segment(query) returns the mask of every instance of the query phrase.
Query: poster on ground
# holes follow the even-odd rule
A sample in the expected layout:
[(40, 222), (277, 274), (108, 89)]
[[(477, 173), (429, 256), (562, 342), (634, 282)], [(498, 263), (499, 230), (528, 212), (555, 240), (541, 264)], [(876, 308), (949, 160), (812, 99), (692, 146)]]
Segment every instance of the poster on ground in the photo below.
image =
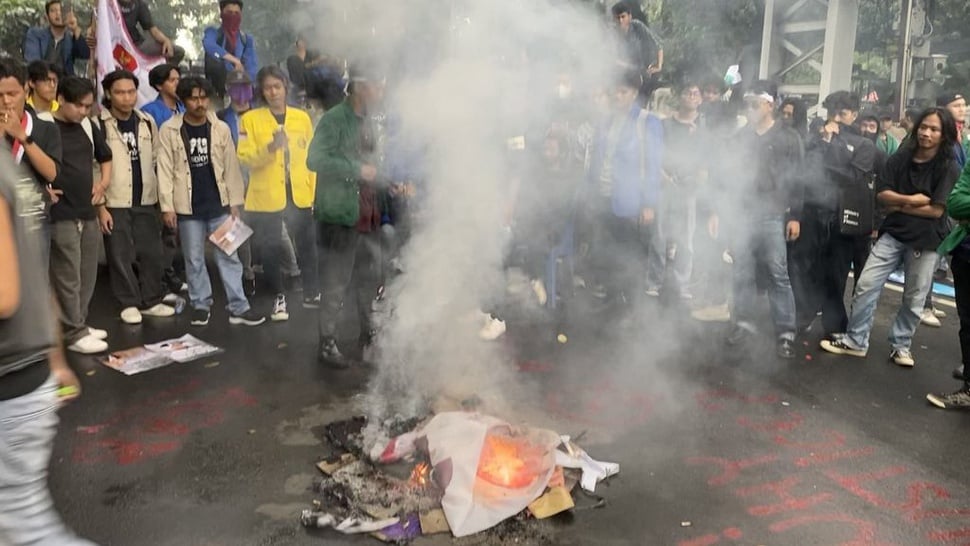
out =
[(113, 352), (100, 359), (101, 363), (126, 375), (132, 375), (167, 366), (173, 363), (184, 363), (204, 357), (220, 353), (223, 349), (207, 343), (191, 335), (187, 334), (181, 337), (156, 343)]

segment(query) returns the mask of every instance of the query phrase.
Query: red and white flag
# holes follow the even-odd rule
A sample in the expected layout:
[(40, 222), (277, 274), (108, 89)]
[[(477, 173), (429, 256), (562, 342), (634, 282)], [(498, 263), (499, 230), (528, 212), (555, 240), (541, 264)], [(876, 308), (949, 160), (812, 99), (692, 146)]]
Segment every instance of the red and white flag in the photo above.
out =
[(96, 50), (97, 66), (98, 94), (102, 95), (100, 83), (107, 74), (117, 69), (124, 69), (134, 73), (139, 80), (137, 106), (141, 106), (155, 99), (157, 93), (149, 84), (148, 76), (150, 69), (166, 61), (162, 56), (145, 56), (133, 42), (126, 28), (123, 17), (116, 0), (98, 0), (97, 15), (97, 46)]

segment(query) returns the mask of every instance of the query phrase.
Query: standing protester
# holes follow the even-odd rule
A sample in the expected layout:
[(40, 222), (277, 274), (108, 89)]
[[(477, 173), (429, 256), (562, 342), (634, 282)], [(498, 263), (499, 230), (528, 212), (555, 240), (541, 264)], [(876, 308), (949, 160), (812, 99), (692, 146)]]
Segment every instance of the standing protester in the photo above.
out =
[[(253, 98), (253, 88), (252, 83), (247, 73), (243, 71), (234, 71), (229, 74), (227, 80), (227, 93), (230, 99), (230, 104), (225, 108), (217, 112), (217, 117), (229, 126), (234, 142), (238, 151), (239, 139), (240, 117), (251, 109), (251, 105)], [(244, 290), (247, 297), (255, 297), (256, 289), (255, 273), (253, 266), (252, 238), (245, 241), (238, 249), (238, 254), (243, 267), (243, 276)], [(249, 175), (248, 169), (243, 166), (242, 171), (244, 182), (244, 187), (248, 189)]]
[(889, 275), (902, 263), (905, 273), (903, 301), (891, 329), (889, 339), (893, 349), (890, 357), (897, 365), (911, 367), (915, 364), (910, 346), (939, 256), (935, 251), (948, 231), (946, 212), (947, 198), (961, 172), (954, 159), (954, 146), (957, 138), (955, 122), (947, 110), (938, 107), (925, 110), (916, 121), (913, 133), (902, 148), (888, 160), (879, 181), (877, 199), (889, 212), (882, 224), (879, 236), (854, 291), (846, 333), (821, 342), (821, 348), (831, 353), (862, 357), (867, 355), (870, 333), (879, 296)]
[(659, 38), (645, 23), (633, 18), (633, 9), (630, 2), (625, 0), (619, 2), (612, 7), (613, 17), (617, 24), (619, 36), (619, 62), (623, 70), (633, 70), (639, 73), (642, 79), (642, 83), (639, 89), (639, 98), (641, 105), (647, 104), (657, 84), (658, 75), (663, 69), (664, 57), (663, 46)]
[(172, 117), (185, 111), (184, 105), (178, 98), (176, 92), (180, 79), (180, 70), (178, 66), (173, 64), (163, 63), (152, 68), (149, 73), (149, 84), (156, 90), (158, 94), (155, 100), (144, 105), (142, 111), (152, 117), (159, 129)]
[(942, 394), (932, 393), (927, 395), (928, 401), (938, 407), (945, 409), (970, 409), (970, 380), (964, 372), (970, 360), (970, 242), (968, 224), (970, 220), (970, 165), (966, 165), (958, 181), (948, 197), (946, 204), (946, 214), (960, 223), (941, 244), (936, 251), (942, 256), (951, 255), (951, 271), (954, 279), (955, 301), (960, 322), (959, 338), (961, 355), (961, 366), (952, 372), (955, 378), (963, 381), (963, 386), (955, 392)]
[[(180, 69), (176, 65), (164, 63), (153, 68), (149, 73), (149, 83), (158, 93), (157, 98), (143, 107), (142, 112), (152, 117), (159, 131), (164, 124), (175, 115), (184, 113), (185, 109), (184, 105), (179, 99), (176, 92), (180, 79)], [(172, 295), (184, 292), (187, 288), (178, 274), (175, 267), (178, 256), (178, 246), (177, 235), (173, 229), (163, 225), (163, 261), (164, 265), (163, 282)]]
[(296, 238), (298, 259), (303, 281), (304, 307), (315, 309), (319, 307), (316, 240), (312, 208), (314, 198), (316, 177), (307, 169), (307, 154), (313, 131), (309, 115), (303, 110), (287, 106), (287, 80), (281, 69), (271, 66), (260, 69), (257, 77), (258, 91), (266, 106), (249, 111), (241, 118), (239, 152), (240, 161), (251, 170), (245, 208), (258, 241), (266, 280), (275, 297), (271, 320), (278, 321), (288, 320), (289, 316), (280, 267), (282, 248), (281, 234), (284, 222)]
[(781, 120), (784, 125), (792, 129), (803, 138), (808, 138), (808, 123), (807, 110), (803, 100), (796, 98), (790, 97), (783, 100), (781, 106)]
[(213, 85), (218, 96), (222, 98), (225, 94), (228, 73), (234, 71), (245, 71), (252, 80), (256, 80), (256, 75), (259, 65), (253, 37), (241, 31), (243, 0), (220, 0), (219, 4), (221, 23), (220, 27), (207, 27), (204, 32), (203, 43), (205, 55), (205, 76)]
[[(43, 209), (42, 193), (29, 177), (12, 162), (7, 140), (0, 143), (0, 421), (4, 426), (0, 441), (0, 543), (12, 546), (48, 544), (62, 546), (95, 546), (89, 542), (78, 538), (65, 527), (55, 508), (48, 486), (47, 473), (58, 424), (57, 409), (80, 394), (80, 382), (68, 365), (58, 339), (49, 286), (43, 279), (46, 275), (46, 254), (42, 223), (46, 220), (36, 212)], [(61, 389), (68, 389), (70, 393), (61, 394)]]
[(757, 331), (756, 323), (758, 315), (755, 276), (757, 268), (764, 268), (768, 278), (768, 294), (777, 343), (777, 354), (783, 358), (793, 358), (796, 328), (795, 303), (788, 271), (786, 242), (799, 239), (802, 202), (801, 185), (797, 179), (803, 160), (802, 142), (797, 133), (775, 120), (776, 87), (772, 82), (758, 81), (744, 97), (748, 125), (737, 133), (736, 140), (740, 150), (743, 172), (737, 173), (738, 184), (727, 198), (733, 201), (732, 211), (739, 217), (729, 219), (736, 232), (733, 236), (734, 282), (733, 288), (734, 306), (732, 314), (734, 327), (727, 340), (730, 345), (738, 345)]
[[(154, 24), (151, 12), (145, 0), (118, 0), (118, 6), (122, 14), (126, 29), (132, 41), (143, 54), (151, 56), (163, 56), (171, 63), (178, 65), (184, 57), (185, 53), (183, 48), (173, 45), (172, 41)], [(141, 31), (147, 32), (149, 36), (144, 36)]]
[(665, 146), (663, 169), (664, 188), (662, 193), (661, 208), (648, 252), (647, 265), (647, 295), (658, 296), (665, 279), (666, 267), (672, 267), (678, 296), (682, 299), (691, 299), (690, 282), (693, 268), (694, 238), (697, 222), (697, 189), (707, 179), (706, 142), (706, 121), (698, 110), (702, 103), (702, 94), (698, 85), (689, 83), (680, 90), (678, 111), (664, 121), (663, 131)]
[[(104, 204), (105, 194), (111, 180), (112, 155), (102, 133), (87, 117), (94, 103), (94, 88), (89, 80), (71, 76), (60, 82), (58, 92), (60, 107), (54, 116), (63, 144), (62, 168), (52, 186), (63, 193), (51, 209), (51, 235), (50, 266), (51, 282), (60, 307), (65, 341), (69, 350), (85, 354), (101, 352), (107, 349), (106, 331), (89, 328), (87, 324), (88, 313), (97, 278), (100, 231), (95, 208)], [(95, 183), (94, 162), (100, 163), (100, 177)]]
[(27, 103), (36, 113), (55, 112), (59, 106), (56, 99), (58, 85), (60, 77), (56, 67), (51, 62), (39, 60), (30, 63), (27, 68), (29, 80), (29, 91)]
[[(56, 178), (61, 167), (62, 147), (60, 133), (53, 122), (38, 118), (36, 114), (26, 108), (26, 102), (28, 86), (28, 72), (23, 64), (8, 57), (0, 57), (0, 133), (16, 165), (23, 165), (34, 180), (38, 188), (45, 191), (45, 201), (48, 205), (58, 199), (61, 192), (52, 188), (51, 184)], [(43, 222), (45, 237), (49, 239), (48, 223)], [(47, 214), (46, 206), (37, 212), (46, 218)], [(44, 248), (49, 250), (49, 244), (45, 244)]]
[(158, 185), (154, 167), (155, 163), (158, 130), (151, 117), (136, 109), (138, 78), (126, 70), (117, 70), (106, 75), (102, 83), (105, 99), (100, 121), (113, 156), (112, 179), (107, 191), (105, 206), (99, 209), (99, 222), (104, 236), (112, 292), (122, 307), (121, 320), (129, 325), (142, 323), (142, 316), (167, 317), (175, 315), (175, 309), (162, 303), (163, 293), (162, 275), (164, 267), (160, 215), (158, 208)]
[(637, 98), (642, 81), (638, 72), (628, 71), (615, 83), (613, 111), (597, 131), (588, 179), (587, 217), (592, 232), (591, 261), (596, 270), (598, 295), (609, 296), (622, 302), (643, 288), (638, 283), (645, 254), (640, 239), (640, 231), (655, 223), (656, 213), (661, 197), (661, 166), (663, 154), (663, 126), (659, 119), (650, 115), (638, 105)]
[(69, 76), (75, 74), (74, 65), (76, 59), (89, 59), (91, 54), (90, 48), (86, 40), (81, 37), (82, 32), (73, 11), (63, 14), (61, 0), (48, 0), (45, 5), (45, 11), (49, 26), (31, 27), (26, 33), (23, 46), (24, 60), (29, 63), (38, 60), (45, 60), (50, 62), (64, 74)]
[(876, 144), (877, 148), (888, 156), (892, 155), (899, 149), (899, 142), (890, 132), (893, 128), (893, 120), (891, 115), (884, 114), (879, 117), (879, 129)]
[(371, 318), (371, 303), (377, 295), (381, 268), (379, 231), (381, 216), (376, 184), (377, 180), (375, 127), (368, 113), (380, 102), (382, 83), (372, 74), (354, 70), (351, 74), (350, 94), (343, 102), (327, 111), (319, 123), (310, 145), (307, 166), (318, 175), (315, 190), (314, 213), (318, 223), (318, 239), (322, 268), (320, 272), (321, 298), (319, 320), (319, 362), (344, 369), (354, 362), (340, 352), (336, 341), (338, 317), (347, 291), (352, 284), (356, 286), (361, 343), (368, 344), (372, 335)]
[[(874, 194), (875, 166), (877, 151), (872, 140), (861, 135), (848, 121), (856, 118), (857, 103), (847, 91), (836, 91), (822, 101), (827, 113), (826, 122), (809, 142), (806, 163), (817, 168), (806, 180), (800, 238), (792, 245), (789, 259), (796, 304), (798, 332), (807, 332), (820, 312), (823, 336), (845, 331), (848, 319), (844, 302), (844, 295), (849, 272), (855, 264), (857, 279), (866, 260), (874, 224)], [(871, 128), (874, 137), (877, 122)]]
[[(159, 130), (158, 180), (160, 205), (164, 222), (169, 228), (178, 230), (188, 279), (190, 302), (193, 309), (191, 324), (197, 326), (208, 325), (213, 298), (209, 276), (205, 261), (205, 244), (208, 237), (231, 216), (238, 218), (244, 196), (242, 175), (228, 126), (209, 111), (210, 96), (214, 95), (211, 82), (197, 77), (188, 77), (180, 81), (177, 91), (179, 98), (186, 106), (186, 112), (175, 116)], [(228, 302), (229, 324), (260, 325), (266, 320), (252, 310), (242, 287), (242, 267), (236, 252), (229, 254), (217, 249), (214, 254)]]
[(936, 106), (947, 109), (953, 117), (956, 124), (957, 134), (957, 139), (954, 149), (955, 158), (961, 168), (967, 163), (968, 152), (970, 154), (970, 131), (965, 131), (967, 108), (967, 102), (964, 96), (960, 93), (950, 92), (937, 97)]

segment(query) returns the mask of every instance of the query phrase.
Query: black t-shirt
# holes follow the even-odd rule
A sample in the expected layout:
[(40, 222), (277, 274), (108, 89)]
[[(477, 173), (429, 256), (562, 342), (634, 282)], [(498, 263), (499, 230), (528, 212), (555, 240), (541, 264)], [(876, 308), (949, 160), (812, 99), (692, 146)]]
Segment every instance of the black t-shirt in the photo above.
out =
[[(877, 191), (891, 190), (904, 195), (924, 194), (930, 197), (932, 204), (944, 205), (960, 174), (960, 168), (956, 161), (937, 159), (924, 163), (913, 162), (909, 153), (896, 153), (888, 159), (879, 180)], [(895, 211), (887, 216), (881, 226), (880, 233), (888, 234), (900, 242), (912, 248), (923, 250), (935, 250), (949, 232), (949, 220), (946, 214), (937, 219), (920, 217)]]
[(128, 148), (132, 171), (132, 206), (140, 206), (143, 193), (143, 184), (140, 157), (140, 151), (138, 145), (138, 128), (140, 120), (136, 115), (132, 114), (127, 120), (118, 120), (118, 129), (122, 140)]
[(90, 220), (96, 218), (95, 209), (91, 202), (94, 179), (93, 164), (95, 160), (101, 163), (111, 160), (111, 152), (100, 130), (95, 125), (91, 125), (91, 139), (82, 125), (55, 120), (60, 133), (63, 147), (62, 167), (52, 187), (63, 191), (57, 203), (52, 205), (50, 214), (52, 221), (74, 220)]
[(192, 180), (191, 188), (192, 212), (191, 218), (200, 219), (210, 219), (226, 214), (226, 207), (222, 206), (210, 154), (211, 132), (209, 122), (202, 125), (196, 126), (183, 122), (183, 137), (186, 142), (186, 147)]
[(147, 5), (141, 0), (133, 0), (129, 3), (117, 2), (122, 13), (125, 23), (126, 28), (134, 44), (140, 44), (144, 38), (138, 28), (139, 24), (143, 31), (148, 31), (155, 26), (152, 19), (151, 13)]
[[(33, 127), (30, 136), (41, 150), (54, 161), (60, 172), (62, 160), (62, 145), (60, 132), (54, 123), (40, 119), (35, 114), (27, 113), (32, 116)], [(21, 165), (25, 167), (40, 189), (46, 188), (48, 181), (36, 170), (25, 153), (21, 160)], [(7, 148), (13, 149), (13, 140), (8, 136), (6, 140)], [(45, 203), (47, 199), (47, 193), (43, 192)]]

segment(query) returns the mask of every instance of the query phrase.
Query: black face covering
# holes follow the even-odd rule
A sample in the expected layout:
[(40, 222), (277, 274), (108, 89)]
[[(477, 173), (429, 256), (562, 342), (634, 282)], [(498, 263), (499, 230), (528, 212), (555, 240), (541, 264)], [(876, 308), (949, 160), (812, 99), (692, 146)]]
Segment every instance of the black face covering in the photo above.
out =
[(878, 138), (878, 132), (872, 133), (861, 132), (862, 136), (866, 137), (874, 143), (876, 143)]

